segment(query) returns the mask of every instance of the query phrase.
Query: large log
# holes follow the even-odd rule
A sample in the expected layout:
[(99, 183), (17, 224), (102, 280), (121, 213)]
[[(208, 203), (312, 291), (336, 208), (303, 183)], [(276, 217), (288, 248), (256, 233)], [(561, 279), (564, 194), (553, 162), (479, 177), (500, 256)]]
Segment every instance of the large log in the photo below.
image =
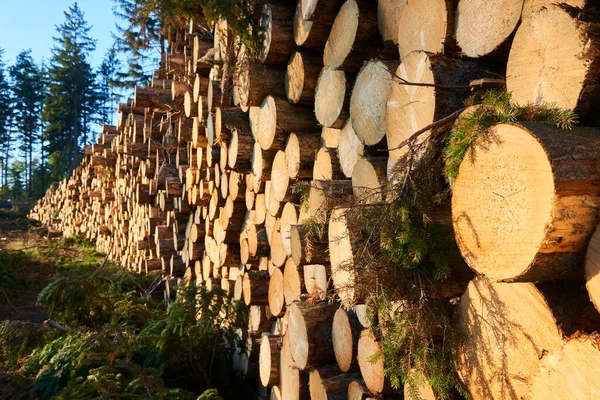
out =
[(362, 66), (362, 62), (368, 57), (368, 53), (376, 48), (379, 38), (377, 28), (377, 17), (376, 6), (375, 2), (365, 1), (347, 0), (341, 7), (337, 14), (324, 50), (323, 61), (325, 67), (351, 72), (358, 72)]
[(337, 306), (324, 302), (316, 304), (298, 303), (294, 303), (290, 305), (288, 329), (289, 342), (291, 355), (295, 366), (301, 370), (332, 361), (334, 356), (331, 338), (331, 331), (333, 316), (337, 308)]
[(364, 65), (357, 76), (352, 93), (349, 107), (352, 126), (358, 138), (366, 145), (375, 145), (380, 142), (385, 137), (386, 129), (386, 103), (392, 88), (393, 76), (398, 66), (398, 62), (392, 61), (371, 60)]
[(458, 327), (464, 334), (462, 344), (458, 352), (461, 377), (466, 384), (474, 400), (498, 398), (532, 399), (530, 391), (544, 359), (553, 357), (562, 348), (562, 338), (551, 310), (540, 292), (530, 283), (491, 283), (484, 278), (476, 278), (469, 285), (467, 290), (460, 300)]
[(600, 205), (600, 188), (597, 184), (600, 174), (600, 151), (596, 145), (597, 129), (576, 128), (568, 134), (557, 128), (538, 123), (498, 124), (493, 129), (491, 140), (483, 138), (475, 144), (473, 157), (467, 156), (460, 166), (452, 197), (452, 216), (457, 242), (464, 258), (472, 269), (494, 280), (534, 281), (581, 276), (583, 265), (583, 251), (590, 235), (596, 227)]
[(381, 343), (371, 329), (364, 329), (360, 334), (359, 340), (357, 346), (357, 358), (360, 370), (365, 383), (370, 392), (375, 394), (391, 392), (391, 387), (389, 379), (384, 375), (384, 360), (382, 354)]
[(408, 0), (378, 0), (378, 6), (377, 10), (379, 31), (383, 40), (386, 41), (391, 41), (397, 44), (398, 38), (399, 21), (402, 14), (402, 11)]
[(286, 304), (284, 294), (284, 277), (282, 272), (280, 268), (275, 268), (271, 274), (269, 283), (268, 296), (268, 303), (272, 314), (276, 317), (281, 317), (284, 313)]
[(286, 94), (284, 85), (286, 81), (286, 71), (281, 66), (273, 65), (266, 65), (259, 63), (251, 63), (242, 68), (237, 77), (237, 95), (241, 108), (245, 110), (252, 106), (259, 106), (264, 98), (269, 95), (283, 98)]
[(523, 0), (495, 0), (491, 1), (471, 0), (459, 0), (455, 17), (456, 25), (455, 32), (457, 43), (465, 56), (475, 58), (488, 55), (495, 52), (507, 50), (517, 25), (520, 20), (523, 7)]
[(244, 275), (243, 280), (243, 294), (244, 300), (247, 305), (268, 305), (269, 280), (270, 278), (268, 271), (258, 271), (256, 272), (249, 272)]
[[(439, 54), (444, 53), (446, 43), (453, 37), (455, 0), (417, 0), (413, 1), (407, 1), (402, 11), (398, 24), (398, 46), (401, 60), (414, 51), (422, 51), (434, 54)], [(481, 7), (473, 10), (475, 12), (481, 12)]]
[(585, 14), (575, 17), (561, 7), (551, 5), (534, 14), (520, 25), (514, 38), (507, 65), (507, 90), (512, 93), (512, 100), (519, 105), (551, 103), (560, 108), (574, 110), (580, 117), (598, 121), (600, 92), (597, 87), (600, 70), (598, 66), (600, 51), (598, 36), (599, 25), (597, 18), (586, 18)]
[(580, 335), (570, 339), (559, 354), (549, 355), (542, 360), (539, 373), (533, 382), (531, 390), (531, 399), (558, 399), (571, 400), (600, 398), (600, 385), (597, 378), (600, 374), (600, 351), (597, 336)]
[[(386, 122), (386, 135), (389, 151), (388, 172), (388, 179), (392, 180), (397, 164), (408, 151), (408, 146), (398, 149), (398, 145), (407, 139), (415, 132), (428, 126), (434, 122), (464, 107), (464, 103), (470, 94), (469, 82), (474, 79), (489, 76), (480, 63), (463, 60), (453, 60), (437, 55), (429, 55), (425, 52), (415, 51), (403, 58), (402, 62), (396, 71), (391, 91), (387, 101)], [(418, 137), (413, 144), (418, 145), (424, 142), (430, 136), (431, 130)], [(453, 87), (449, 90), (437, 89), (434, 85)]]

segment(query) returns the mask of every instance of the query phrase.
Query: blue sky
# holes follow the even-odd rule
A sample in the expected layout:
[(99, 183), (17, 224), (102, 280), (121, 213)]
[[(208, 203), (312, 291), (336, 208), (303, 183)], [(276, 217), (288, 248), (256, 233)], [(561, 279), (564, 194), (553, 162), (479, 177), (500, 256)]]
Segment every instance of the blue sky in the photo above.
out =
[[(39, 62), (43, 58), (47, 60), (51, 57), (51, 49), (53, 45), (53, 36), (57, 36), (55, 27), (65, 21), (64, 12), (75, 0), (0, 0), (0, 47), (5, 50), (3, 58), (6, 64), (10, 65), (21, 50), (31, 48), (33, 57)], [(116, 18), (113, 13), (113, 0), (79, 0), (78, 5), (84, 12), (86, 21), (92, 26), (90, 36), (98, 41), (96, 52), (91, 55), (90, 61), (93, 67), (99, 65), (106, 51), (113, 43), (111, 32), (116, 32)]]

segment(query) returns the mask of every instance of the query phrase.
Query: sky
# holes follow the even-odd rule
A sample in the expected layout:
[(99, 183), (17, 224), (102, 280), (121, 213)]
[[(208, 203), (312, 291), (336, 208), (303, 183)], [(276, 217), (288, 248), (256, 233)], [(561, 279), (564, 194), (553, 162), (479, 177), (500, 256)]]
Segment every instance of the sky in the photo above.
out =
[[(53, 45), (53, 36), (58, 36), (55, 27), (65, 21), (64, 13), (76, 0), (0, 0), (0, 48), (5, 50), (3, 58), (6, 65), (11, 65), (19, 52), (24, 49), (32, 49), (32, 55), (37, 62), (50, 59)], [(90, 57), (91, 66), (98, 66), (102, 61), (104, 55), (114, 42), (111, 33), (116, 33), (116, 18), (113, 13), (113, 0), (77, 0), (79, 7), (83, 10), (85, 20), (92, 26), (89, 36), (97, 40), (96, 50)]]

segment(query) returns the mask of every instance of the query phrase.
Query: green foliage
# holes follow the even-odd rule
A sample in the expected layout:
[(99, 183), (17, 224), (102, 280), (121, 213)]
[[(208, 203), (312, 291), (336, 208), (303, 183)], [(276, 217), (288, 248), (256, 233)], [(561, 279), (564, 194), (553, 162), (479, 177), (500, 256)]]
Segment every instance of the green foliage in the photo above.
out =
[[(57, 399), (88, 398), (172, 399), (193, 400), (202, 394), (202, 399), (221, 399), (215, 387), (228, 398), (241, 398), (247, 387), (239, 383), (231, 371), (231, 357), (238, 340), (235, 331), (249, 322), (245, 304), (233, 300), (220, 290), (209, 292), (190, 283), (177, 289), (177, 299), (166, 308), (162, 297), (146, 292), (155, 278), (130, 273), (104, 261), (85, 240), (74, 237), (59, 240), (57, 245), (48, 247), (48, 253), (54, 255), (53, 262), (58, 263), (57, 274), (39, 294), (38, 301), (51, 318), (69, 330), (65, 333), (46, 324), (7, 322), (0, 324), (0, 356), (13, 371), (13, 380), (4, 388), (0, 389), (0, 397), (20, 393), (24, 398)], [(0, 281), (12, 285), (18, 276), (19, 266), (26, 256), (12, 258), (6, 263), (7, 258), (0, 251)], [(73, 249), (78, 257), (69, 261)]]
[(468, 153), (471, 158), (475, 158), (476, 147), (472, 145), (481, 138), (480, 144), (484, 147), (496, 139), (491, 129), (495, 124), (503, 122), (534, 121), (552, 124), (562, 129), (571, 129), (577, 122), (577, 116), (572, 111), (560, 109), (553, 104), (518, 106), (511, 103), (511, 97), (509, 93), (496, 91), (487, 91), (482, 96), (471, 98), (469, 105), (474, 107), (466, 112), (456, 121), (450, 131), (447, 145), (444, 150), (445, 174), (449, 180), (455, 179), (461, 162)]
[(90, 65), (88, 58), (90, 53), (95, 49), (96, 43), (89, 35), (90, 27), (84, 18), (83, 12), (75, 2), (65, 13), (65, 21), (57, 27), (58, 36), (54, 38), (56, 45), (53, 49), (53, 54), (48, 72), (49, 84), (42, 117), (45, 124), (45, 137), (48, 142), (48, 153), (54, 156), (51, 158), (54, 175), (60, 178), (67, 175), (78, 165), (81, 158), (81, 146), (87, 144), (92, 135), (91, 126), (97, 117), (99, 97), (95, 80), (95, 74)]

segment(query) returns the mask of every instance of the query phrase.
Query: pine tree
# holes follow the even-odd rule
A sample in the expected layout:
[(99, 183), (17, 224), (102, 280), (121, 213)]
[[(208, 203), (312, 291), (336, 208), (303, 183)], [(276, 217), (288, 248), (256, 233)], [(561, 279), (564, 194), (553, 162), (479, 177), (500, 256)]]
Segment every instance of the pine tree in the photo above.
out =
[(26, 173), (26, 180), (25, 180), (27, 195), (32, 198), (32, 184), (34, 153), (36, 153), (37, 146), (41, 143), (40, 116), (44, 89), (40, 69), (31, 56), (31, 50), (23, 50), (18, 55), (13, 66), (9, 68), (10, 75), (12, 80), (12, 90), (14, 98), (13, 116), (14, 126), (18, 134), (19, 148), (25, 161), (24, 166)]
[(97, 117), (97, 108), (99, 101), (95, 80), (95, 75), (88, 61), (88, 56), (95, 48), (96, 42), (88, 35), (91, 28), (85, 20), (82, 11), (75, 2), (65, 13), (65, 22), (57, 27), (58, 36), (54, 38), (56, 45), (52, 50), (53, 54), (48, 72), (49, 86), (42, 119), (46, 122), (46, 135), (48, 142), (48, 148), (55, 175), (62, 177), (69, 173), (77, 166), (81, 159), (81, 149), (91, 135), (91, 125)]
[(120, 97), (118, 91), (119, 86), (118, 75), (121, 70), (122, 64), (117, 55), (117, 50), (114, 46), (107, 51), (102, 63), (99, 67), (97, 75), (99, 79), (98, 85), (101, 102), (100, 111), (100, 122), (104, 124), (112, 124), (112, 117), (115, 111), (116, 103)]
[(5, 187), (7, 187), (9, 158), (9, 154), (11, 139), (12, 111), (12, 96), (4, 65), (3, 56), (4, 50), (0, 48), (0, 168), (1, 172), (0, 179), (0, 184)]

